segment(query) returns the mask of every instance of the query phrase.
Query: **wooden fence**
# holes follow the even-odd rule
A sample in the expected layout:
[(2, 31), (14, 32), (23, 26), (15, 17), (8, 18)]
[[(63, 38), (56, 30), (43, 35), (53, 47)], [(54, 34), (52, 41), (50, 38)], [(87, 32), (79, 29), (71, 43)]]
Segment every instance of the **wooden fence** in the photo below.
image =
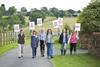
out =
[(0, 33), (0, 47), (13, 43), (17, 41), (17, 33), (13, 32), (2, 32), (4, 33)]

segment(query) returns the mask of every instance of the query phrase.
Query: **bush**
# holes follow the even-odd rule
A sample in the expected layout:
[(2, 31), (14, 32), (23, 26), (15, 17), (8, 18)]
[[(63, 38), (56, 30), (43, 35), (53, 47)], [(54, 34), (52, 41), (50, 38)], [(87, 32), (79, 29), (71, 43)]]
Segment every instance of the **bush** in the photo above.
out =
[(77, 22), (81, 23), (81, 31), (84, 32), (88, 33), (95, 32), (100, 32), (100, 2), (92, 2), (94, 3), (90, 3), (86, 8), (85, 7), (82, 13), (80, 15)]
[(69, 25), (67, 24), (65, 24), (64, 27), (67, 31), (68, 29), (70, 34), (72, 31)]

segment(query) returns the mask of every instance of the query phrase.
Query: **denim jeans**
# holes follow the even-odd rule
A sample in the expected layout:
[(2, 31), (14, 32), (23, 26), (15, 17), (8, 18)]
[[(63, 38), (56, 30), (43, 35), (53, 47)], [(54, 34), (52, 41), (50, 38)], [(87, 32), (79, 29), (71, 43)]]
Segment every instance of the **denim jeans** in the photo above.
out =
[(66, 44), (65, 46), (66, 43), (62, 43), (64, 44), (61, 44), (61, 55), (65, 55), (66, 53), (66, 49), (65, 48)]
[(47, 43), (47, 56), (49, 57), (53, 56), (53, 44), (51, 43)]
[(36, 52), (37, 48), (36, 47), (32, 47), (32, 57), (36, 57)]

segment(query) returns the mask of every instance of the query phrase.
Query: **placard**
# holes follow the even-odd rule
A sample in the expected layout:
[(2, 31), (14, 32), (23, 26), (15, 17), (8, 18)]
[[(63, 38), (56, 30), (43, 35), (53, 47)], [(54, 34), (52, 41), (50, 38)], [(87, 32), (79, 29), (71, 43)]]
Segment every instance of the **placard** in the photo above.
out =
[(19, 24), (15, 24), (14, 27), (14, 32), (19, 32), (20, 31)]
[(37, 18), (37, 26), (42, 26), (42, 18)]
[(81, 25), (80, 23), (75, 23), (75, 31), (80, 31)]
[(60, 26), (64, 25), (63, 24), (63, 18), (60, 18), (59, 16), (58, 21)]
[(30, 30), (34, 30), (35, 28), (35, 22), (33, 21), (34, 22), (29, 22), (29, 28)]
[(59, 24), (58, 20), (54, 20), (53, 23), (53, 27), (55, 28), (59, 28)]

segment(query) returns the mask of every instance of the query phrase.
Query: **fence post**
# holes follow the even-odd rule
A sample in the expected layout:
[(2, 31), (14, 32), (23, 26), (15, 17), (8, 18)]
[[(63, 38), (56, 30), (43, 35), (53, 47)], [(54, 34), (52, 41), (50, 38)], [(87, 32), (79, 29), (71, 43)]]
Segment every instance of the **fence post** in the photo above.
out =
[(0, 48), (2, 45), (2, 37), (0, 32)]

